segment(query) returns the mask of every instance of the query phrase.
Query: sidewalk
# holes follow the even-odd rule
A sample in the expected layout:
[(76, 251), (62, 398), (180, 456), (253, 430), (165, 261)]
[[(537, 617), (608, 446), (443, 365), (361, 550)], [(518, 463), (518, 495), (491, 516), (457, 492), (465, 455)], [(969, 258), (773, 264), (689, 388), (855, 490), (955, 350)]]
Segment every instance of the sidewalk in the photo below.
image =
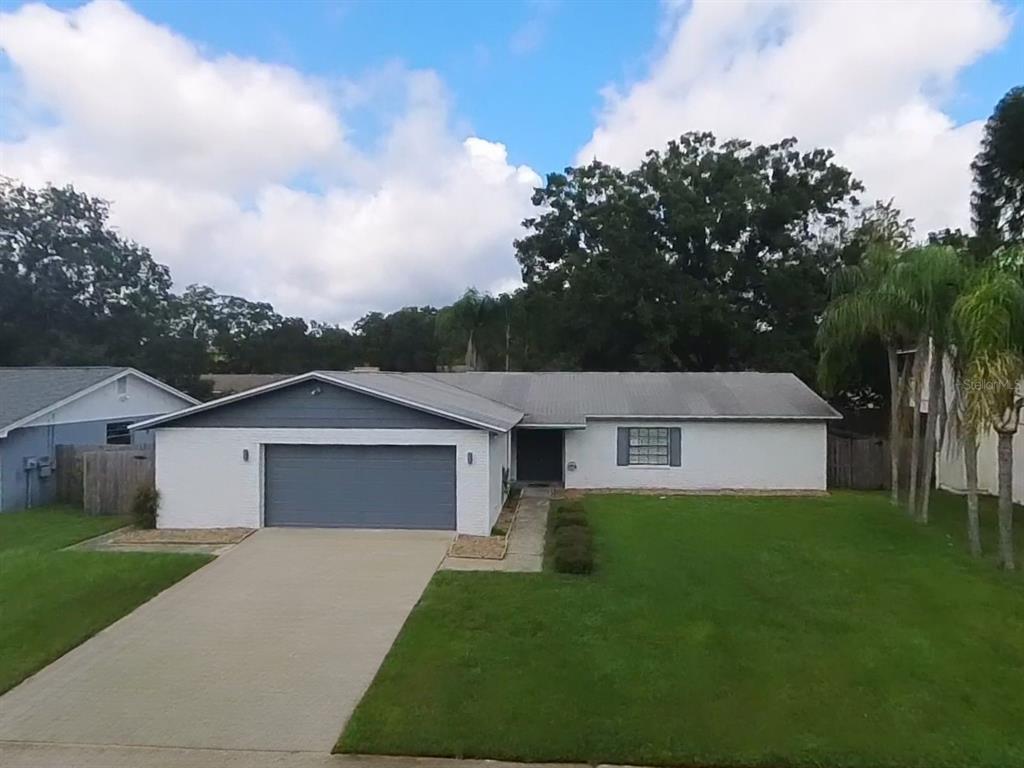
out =
[(523, 489), (518, 505), (518, 509), (509, 538), (507, 551), (504, 559), (496, 560), (446, 557), (439, 570), (522, 572), (538, 572), (542, 571), (544, 545), (550, 501), (552, 492), (550, 488), (534, 488), (528, 487)]
[[(314, 752), (283, 752), (78, 745), (0, 742), (0, 764), (7, 768), (522, 768), (525, 764), (485, 760), (461, 760), (438, 758), (333, 755)], [(585, 765), (528, 763), (529, 768), (591, 768)]]

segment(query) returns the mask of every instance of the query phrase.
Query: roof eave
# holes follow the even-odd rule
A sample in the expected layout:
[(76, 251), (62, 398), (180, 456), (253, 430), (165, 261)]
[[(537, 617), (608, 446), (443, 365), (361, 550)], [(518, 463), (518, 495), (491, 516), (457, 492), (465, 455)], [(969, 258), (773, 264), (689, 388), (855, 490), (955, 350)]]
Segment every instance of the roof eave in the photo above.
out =
[(499, 422), (482, 420), (453, 413), (382, 392), (373, 388), (354, 384), (346, 380), (336, 378), (325, 372), (309, 372), (224, 397), (131, 425), (129, 429), (133, 430), (157, 427), (184, 418), (265, 393), (303, 382), (313, 380), (369, 395), (374, 397), (445, 418), (476, 428), (504, 433), (509, 431), (517, 422)]
[(754, 415), (684, 415), (680, 414), (674, 415), (661, 414), (657, 415), (625, 414), (614, 415), (604, 414), (588, 414), (586, 418), (598, 420), (619, 420), (634, 419), (657, 420), (694, 421), (806, 421), (811, 422), (820, 421), (839, 420), (844, 417), (837, 412), (830, 415), (768, 415), (764, 414)]

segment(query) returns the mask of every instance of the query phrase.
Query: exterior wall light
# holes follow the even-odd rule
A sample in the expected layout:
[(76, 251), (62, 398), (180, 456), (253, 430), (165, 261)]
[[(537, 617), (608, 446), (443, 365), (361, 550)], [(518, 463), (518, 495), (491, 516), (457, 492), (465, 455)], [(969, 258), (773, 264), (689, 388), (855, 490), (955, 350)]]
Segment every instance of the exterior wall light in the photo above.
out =
[(250, 454), (249, 449), (246, 448), (242, 450), (242, 458), (244, 462), (248, 462), (250, 457)]
[(470, 450), (470, 452), (467, 452), (467, 464), (472, 465), (473, 463), (473, 454)]

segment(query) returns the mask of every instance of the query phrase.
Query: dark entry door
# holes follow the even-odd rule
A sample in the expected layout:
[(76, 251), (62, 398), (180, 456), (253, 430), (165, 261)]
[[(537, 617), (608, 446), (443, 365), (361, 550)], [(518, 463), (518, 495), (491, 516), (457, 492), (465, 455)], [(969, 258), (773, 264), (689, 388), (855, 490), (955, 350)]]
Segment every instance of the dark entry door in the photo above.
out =
[(517, 480), (521, 482), (562, 482), (563, 445), (564, 431), (556, 429), (519, 429), (516, 433), (516, 448)]
[(265, 451), (265, 522), (267, 526), (454, 529), (456, 521), (455, 470), (455, 449), (449, 446), (347, 445), (267, 445)]

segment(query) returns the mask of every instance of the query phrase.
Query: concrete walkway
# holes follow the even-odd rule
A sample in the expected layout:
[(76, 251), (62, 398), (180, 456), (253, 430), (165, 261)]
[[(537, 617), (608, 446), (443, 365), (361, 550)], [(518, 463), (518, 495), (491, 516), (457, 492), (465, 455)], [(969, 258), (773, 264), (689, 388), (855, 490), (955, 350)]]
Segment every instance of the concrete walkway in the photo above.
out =
[[(255, 750), (328, 752), (446, 551), (451, 535), (427, 532), (264, 529), (0, 697), (0, 765), (16, 765), (233, 765), (216, 750)], [(107, 761), (103, 755), (120, 753), (69, 745), (107, 745), (190, 748), (204, 754), (178, 762), (138, 757)], [(64, 748), (76, 758), (46, 762)], [(293, 765), (263, 761), (258, 765)]]
[(441, 570), (476, 571), (536, 572), (542, 571), (545, 536), (552, 489), (541, 487), (526, 487), (522, 491), (515, 520), (509, 535), (508, 546), (505, 557), (499, 560), (475, 558), (459, 558), (447, 557), (441, 565)]
[(373, 756), (332, 755), (325, 753), (203, 750), (135, 747), (110, 747), (0, 743), (0, 764), (5, 768), (595, 768), (589, 765), (565, 763), (555, 764), (532, 763), (528, 764), (485, 760)]

